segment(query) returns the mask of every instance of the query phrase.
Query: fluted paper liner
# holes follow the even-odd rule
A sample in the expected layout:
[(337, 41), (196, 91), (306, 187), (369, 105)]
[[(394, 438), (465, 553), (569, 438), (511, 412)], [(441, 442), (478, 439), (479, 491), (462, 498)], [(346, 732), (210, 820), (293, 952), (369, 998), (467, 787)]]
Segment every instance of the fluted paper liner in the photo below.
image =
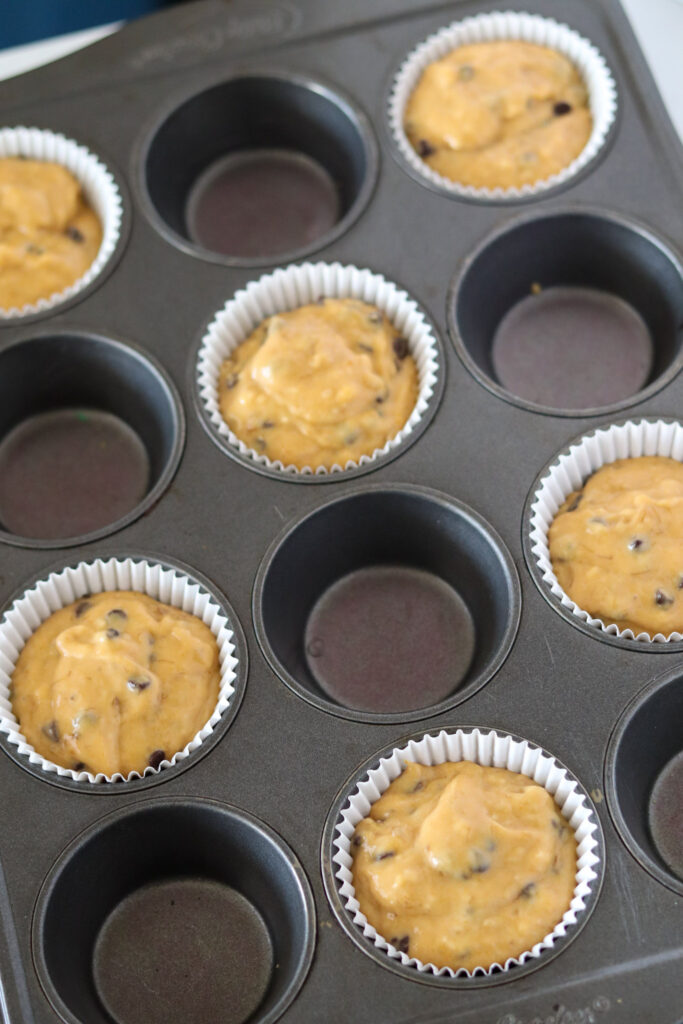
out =
[(0, 129), (0, 158), (21, 156), (32, 159), (56, 163), (67, 169), (80, 183), (86, 200), (100, 219), (103, 236), (98, 254), (83, 276), (66, 289), (21, 308), (0, 309), (0, 320), (30, 315), (45, 311), (69, 299), (88, 286), (100, 273), (114, 252), (120, 235), (122, 216), (122, 199), (114, 177), (101, 160), (85, 147), (59, 134), (37, 128), (18, 127)]
[[(254, 463), (282, 473), (324, 476), (358, 468), (384, 456), (401, 444), (411, 433), (426, 412), (440, 372), (438, 347), (431, 328), (416, 302), (406, 293), (377, 273), (337, 263), (305, 263), (279, 269), (263, 276), (236, 293), (215, 316), (204, 337), (198, 355), (197, 376), (200, 397), (213, 427), (228, 444)], [(314, 302), (323, 297), (356, 299), (374, 305), (387, 317), (406, 340), (418, 369), (418, 397), (412, 413), (400, 431), (381, 448), (360, 457), (359, 461), (350, 460), (343, 466), (336, 464), (331, 468), (308, 466), (301, 469), (275, 461), (249, 447), (232, 432), (220, 413), (218, 380), (221, 363), (267, 317)]]
[[(350, 792), (336, 826), (333, 839), (335, 876), (340, 884), (339, 893), (348, 914), (363, 935), (389, 957), (420, 972), (444, 977), (463, 978), (489, 975), (494, 971), (504, 971), (540, 957), (562, 936), (567, 935), (586, 908), (586, 898), (598, 879), (598, 872), (602, 870), (598, 842), (594, 834), (598, 829), (593, 810), (575, 779), (549, 754), (525, 741), (493, 731), (475, 729), (471, 731), (457, 729), (423, 737), (396, 748), (363, 776)], [(397, 949), (369, 923), (356, 898), (353, 884), (351, 842), (357, 824), (369, 814), (371, 807), (404, 769), (406, 762), (411, 761), (424, 765), (464, 761), (506, 769), (523, 774), (543, 786), (552, 796), (573, 831), (577, 844), (577, 864), (574, 893), (570, 905), (553, 930), (538, 941), (533, 948), (503, 962), (478, 966), (471, 971), (426, 963)]]
[(0, 626), (0, 729), (30, 763), (59, 776), (90, 783), (117, 782), (140, 778), (139, 772), (132, 772), (126, 777), (119, 773), (110, 776), (83, 771), (79, 772), (57, 765), (38, 754), (22, 734), (12, 709), (9, 688), (14, 667), (24, 645), (39, 625), (53, 613), (88, 594), (117, 590), (137, 591), (194, 615), (207, 625), (215, 637), (219, 653), (220, 680), (218, 702), (209, 720), (182, 749), (163, 761), (157, 770), (148, 766), (142, 775), (150, 776), (187, 758), (213, 731), (232, 698), (238, 661), (232, 632), (226, 613), (200, 584), (176, 569), (153, 561), (111, 558), (106, 561), (99, 559), (52, 573), (25, 592), (6, 612)]
[(644, 419), (598, 429), (582, 438), (553, 460), (535, 493), (531, 508), (529, 535), (533, 556), (543, 582), (562, 606), (588, 625), (615, 637), (647, 643), (665, 643), (683, 640), (683, 634), (675, 631), (665, 637), (661, 632), (652, 636), (645, 631), (635, 635), (631, 629), (622, 630), (614, 623), (607, 624), (578, 606), (561, 587), (554, 572), (549, 552), (548, 535), (549, 528), (559, 509), (571, 492), (581, 488), (588, 477), (602, 467), (620, 459), (652, 455), (664, 456), (683, 461), (683, 426), (679, 423)]
[[(544, 17), (519, 12), (499, 11), (471, 17), (451, 24), (426, 39), (407, 56), (396, 75), (389, 98), (388, 113), (390, 129), (401, 155), (414, 171), (432, 184), (454, 195), (475, 199), (496, 200), (529, 197), (565, 183), (589, 163), (601, 149), (615, 117), (617, 105), (616, 85), (606, 62), (595, 46), (566, 25)], [(549, 178), (517, 188), (479, 188), (458, 183), (439, 174), (420, 158), (407, 138), (404, 128), (404, 114), (407, 103), (427, 65), (442, 58), (460, 46), (499, 40), (520, 40), (554, 49), (569, 59), (578, 70), (587, 88), (593, 125), (590, 137), (583, 150), (568, 166)]]

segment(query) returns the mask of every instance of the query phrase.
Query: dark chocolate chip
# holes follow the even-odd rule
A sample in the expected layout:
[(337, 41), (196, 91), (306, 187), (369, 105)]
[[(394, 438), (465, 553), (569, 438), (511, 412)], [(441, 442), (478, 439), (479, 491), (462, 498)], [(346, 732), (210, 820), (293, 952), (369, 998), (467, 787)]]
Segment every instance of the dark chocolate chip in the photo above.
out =
[(262, 422), (262, 427), (265, 429), (269, 429), (274, 427), (276, 423), (272, 420), (268, 419)]
[(369, 354), (373, 354), (374, 350), (373, 350), (372, 346), (366, 344), (362, 342), (358, 342), (358, 348), (363, 351)]
[(408, 955), (410, 946), (410, 939), (408, 935), (401, 936), (396, 942), (392, 942), (401, 953)]
[(655, 601), (657, 605), (664, 606), (668, 605), (673, 604), (674, 598), (668, 595), (659, 588), (655, 593)]
[(490, 859), (485, 856), (480, 849), (474, 849), (472, 852), (472, 862), (470, 869), (472, 873), (483, 873), (489, 870), (491, 864)]
[(81, 231), (77, 227), (69, 225), (65, 230), (65, 234), (72, 240), (77, 243), (82, 243), (85, 241), (85, 237)]
[(407, 340), (403, 337), (397, 337), (393, 342), (393, 351), (399, 360), (403, 360), (408, 354), (409, 348)]
[(553, 110), (554, 116), (562, 116), (567, 114), (571, 112), (572, 108), (570, 104), (564, 101), (561, 101), (554, 104)]
[(225, 385), (227, 389), (231, 389), (235, 387), (238, 381), (239, 377), (237, 373), (233, 373), (228, 375), (225, 381)]
[(520, 891), (517, 898), (530, 899), (535, 893), (536, 888), (535, 883), (531, 882), (525, 885)]
[(391, 858), (395, 856), (395, 851), (387, 851), (380, 854), (377, 854), (374, 859), (377, 861), (380, 861)]
[(115, 627), (111, 627), (106, 630), (106, 636), (109, 638), (115, 638), (121, 636), (120, 631), (114, 628)]
[(643, 547), (644, 541), (640, 538), (636, 537), (631, 540), (628, 544), (628, 550), (635, 551)]
[(149, 755), (148, 762), (149, 766), (155, 769), (158, 769), (161, 763), (166, 757), (164, 750), (159, 749), (154, 751)]
[(85, 763), (81, 761), (74, 763), (74, 767), (73, 770), (78, 771), (78, 772), (83, 771), (86, 767)]
[(422, 780), (418, 780), (415, 785), (411, 791), (412, 793), (416, 792), (420, 790), (424, 787), (424, 783)]
[(55, 720), (52, 720), (41, 728), (43, 733), (51, 742), (58, 743), (60, 739), (60, 735), (58, 726)]
[(127, 682), (128, 688), (132, 691), (142, 691), (148, 688), (151, 684), (151, 680), (142, 678), (144, 679), (129, 678)]
[(106, 616), (107, 620), (113, 619), (119, 619), (123, 621), (127, 620), (127, 613), (122, 609), (118, 608), (114, 608), (109, 611)]
[(471, 81), (475, 74), (474, 68), (470, 65), (464, 65), (459, 68), (457, 77), (459, 81)]
[(428, 141), (424, 139), (420, 139), (418, 145), (418, 149), (417, 149), (419, 156), (425, 158), (429, 156), (434, 154), (436, 150)]
[(87, 600), (81, 600), (76, 606), (74, 610), (75, 617), (79, 617), (85, 613), (88, 609), (92, 607), (92, 603)]
[(568, 505), (567, 511), (570, 512), (575, 511), (578, 507), (583, 497), (583, 491), (577, 493), (569, 506)]
[(362, 839), (360, 835), (356, 834), (353, 837), (352, 841), (352, 845), (355, 847), (360, 847), (362, 844)]

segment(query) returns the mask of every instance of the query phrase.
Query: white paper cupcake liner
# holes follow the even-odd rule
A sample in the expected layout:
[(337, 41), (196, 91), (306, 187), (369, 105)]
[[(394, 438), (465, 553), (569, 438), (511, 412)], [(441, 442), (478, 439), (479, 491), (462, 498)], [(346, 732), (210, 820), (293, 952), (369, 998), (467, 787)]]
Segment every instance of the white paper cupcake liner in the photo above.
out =
[(631, 629), (622, 630), (614, 623), (606, 624), (578, 606), (561, 587), (553, 570), (548, 543), (548, 531), (560, 507), (573, 491), (580, 490), (587, 478), (603, 466), (620, 459), (652, 455), (664, 456), (683, 461), (683, 425), (677, 422), (644, 419), (598, 429), (570, 446), (568, 450), (555, 459), (535, 491), (530, 510), (529, 538), (533, 557), (543, 582), (562, 606), (587, 625), (615, 637), (647, 643), (668, 643), (683, 640), (682, 633), (673, 632), (667, 636), (657, 632), (653, 637), (645, 631), (635, 635)]
[[(508, 11), (482, 14), (453, 23), (427, 38), (406, 57), (396, 76), (389, 96), (388, 113), (390, 130), (402, 156), (414, 172), (435, 186), (456, 196), (487, 200), (507, 200), (533, 196), (565, 183), (594, 159), (604, 142), (615, 117), (617, 106), (616, 85), (606, 62), (595, 46), (566, 25), (537, 15)], [(442, 58), (460, 46), (498, 40), (521, 40), (554, 49), (569, 59), (580, 73), (588, 90), (593, 126), (588, 142), (577, 158), (563, 170), (544, 180), (517, 188), (478, 188), (457, 183), (435, 172), (418, 155), (407, 138), (403, 125), (406, 105), (427, 65)]]
[[(406, 440), (426, 413), (441, 371), (438, 346), (431, 328), (416, 302), (394, 284), (370, 270), (321, 262), (289, 266), (263, 276), (236, 293), (215, 316), (203, 339), (198, 353), (197, 376), (200, 397), (213, 429), (239, 454), (257, 465), (288, 474), (321, 476), (356, 469), (388, 454)], [(240, 343), (267, 317), (314, 302), (323, 297), (357, 299), (373, 305), (383, 312), (406, 340), (418, 369), (418, 397), (412, 413), (401, 430), (382, 447), (356, 461), (350, 460), (343, 466), (336, 464), (331, 468), (307, 466), (301, 469), (275, 461), (249, 447), (232, 432), (219, 411), (219, 373), (221, 364)]]
[(137, 771), (124, 777), (120, 772), (110, 776), (103, 773), (79, 772), (57, 765), (38, 754), (22, 734), (12, 708), (9, 689), (13, 671), (21, 650), (40, 624), (55, 612), (86, 595), (116, 590), (139, 591), (161, 602), (193, 614), (208, 626), (216, 639), (219, 653), (220, 683), (218, 702), (209, 720), (182, 749), (162, 762), (157, 770), (148, 766), (142, 775), (151, 776), (187, 758), (212, 733), (233, 698), (238, 661), (234, 636), (225, 612), (201, 585), (176, 569), (164, 566), (157, 562), (127, 558), (120, 560), (111, 558), (106, 561), (99, 559), (52, 573), (25, 592), (6, 612), (0, 626), (0, 729), (30, 763), (49, 773), (83, 782), (95, 783), (128, 781), (142, 777)]
[(0, 309), (0, 320), (36, 314), (50, 309), (69, 299), (88, 286), (100, 273), (114, 252), (120, 235), (122, 216), (122, 198), (114, 177), (104, 164), (84, 146), (51, 131), (24, 127), (0, 129), (0, 157), (22, 157), (56, 163), (67, 169), (81, 184), (85, 198), (99, 218), (102, 227), (103, 237), (97, 256), (84, 275), (72, 285), (60, 292), (18, 309)]
[[(363, 776), (349, 794), (341, 812), (334, 833), (333, 869), (340, 885), (339, 894), (347, 913), (359, 932), (390, 958), (416, 970), (421, 974), (464, 979), (491, 975), (538, 959), (562, 937), (567, 936), (587, 910), (587, 901), (593, 902), (603, 864), (600, 854), (599, 828), (594, 811), (578, 783), (551, 755), (525, 741), (503, 733), (475, 728), (470, 731), (459, 729), (426, 736), (396, 748)], [(569, 907), (555, 927), (529, 950), (499, 963), (467, 969), (439, 968), (400, 951), (376, 931), (360, 908), (353, 885), (351, 843), (357, 824), (369, 814), (371, 807), (388, 787), (403, 771), (407, 761), (429, 766), (449, 762), (471, 761), (483, 766), (504, 768), (531, 778), (549, 792), (573, 831), (577, 844), (577, 864), (574, 893)]]

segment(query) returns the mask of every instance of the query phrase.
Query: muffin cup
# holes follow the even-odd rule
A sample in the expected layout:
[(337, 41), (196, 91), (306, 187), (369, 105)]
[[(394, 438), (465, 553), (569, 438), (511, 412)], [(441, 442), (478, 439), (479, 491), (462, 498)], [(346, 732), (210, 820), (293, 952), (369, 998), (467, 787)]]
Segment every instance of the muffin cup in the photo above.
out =
[[(390, 747), (366, 763), (341, 792), (328, 818), (323, 841), (323, 871), (328, 898), (344, 929), (367, 954), (409, 977), (412, 969), (414, 980), (467, 985), (485, 980), (489, 984), (518, 976), (521, 969), (532, 970), (560, 951), (578, 932), (585, 922), (599, 894), (604, 868), (604, 843), (598, 818), (591, 801), (576, 779), (553, 756), (528, 742), (510, 734), (487, 729), (448, 730), (411, 737), (400, 746)], [(577, 844), (577, 865), (574, 894), (569, 907), (555, 928), (528, 950), (503, 962), (478, 966), (471, 971), (465, 968), (438, 967), (401, 952), (376, 931), (360, 908), (353, 885), (351, 842), (357, 824), (368, 815), (371, 807), (402, 772), (408, 760), (426, 765), (465, 761), (502, 768), (525, 775), (541, 785), (549, 792), (573, 831)], [(329, 851), (331, 864), (324, 864)]]
[(644, 631), (636, 635), (631, 629), (622, 630), (614, 623), (606, 624), (577, 605), (561, 587), (553, 570), (549, 552), (548, 531), (560, 507), (571, 492), (581, 488), (587, 478), (602, 467), (620, 459), (648, 456), (664, 456), (683, 461), (683, 424), (659, 419), (642, 419), (600, 428), (576, 440), (544, 469), (532, 487), (525, 509), (524, 548), (528, 566), (539, 589), (550, 604), (576, 624), (593, 634), (622, 641), (635, 641), (644, 645), (665, 645), (683, 640), (683, 634), (675, 631), (666, 636), (659, 632), (653, 636)]
[(85, 198), (100, 219), (103, 236), (99, 251), (93, 262), (82, 277), (66, 289), (20, 308), (0, 309), (0, 321), (42, 313), (70, 299), (85, 289), (98, 276), (112, 256), (120, 237), (123, 212), (122, 198), (114, 177), (104, 164), (84, 146), (51, 131), (24, 127), (0, 129), (0, 157), (22, 157), (59, 164), (71, 173), (81, 184)]
[[(150, 559), (126, 557), (122, 559), (98, 559), (51, 573), (28, 589), (7, 608), (0, 626), (0, 730), (21, 757), (17, 760), (60, 779), (88, 783), (122, 782), (157, 777), (163, 770), (183, 762), (210, 737), (225, 714), (234, 715), (239, 705), (244, 684), (244, 646), (236, 620), (203, 585), (174, 566)], [(218, 702), (209, 720), (182, 749), (162, 761), (158, 768), (146, 767), (142, 774), (136, 771), (128, 775), (80, 772), (57, 765), (36, 752), (23, 735), (13, 712), (10, 696), (11, 677), (19, 655), (29, 637), (53, 613), (84, 596), (114, 590), (129, 590), (144, 593), (157, 600), (195, 615), (211, 629), (219, 648), (220, 684)]]
[[(198, 354), (196, 371), (200, 413), (204, 424), (210, 435), (224, 450), (257, 469), (270, 475), (286, 475), (293, 480), (322, 479), (368, 467), (397, 453), (399, 448), (426, 426), (429, 413), (435, 410), (443, 384), (443, 358), (434, 331), (415, 301), (384, 277), (369, 270), (333, 263), (305, 263), (282, 268), (264, 276), (237, 292), (215, 316), (201, 342)], [(275, 461), (249, 447), (232, 432), (220, 413), (218, 386), (220, 365), (240, 343), (267, 317), (314, 302), (323, 297), (356, 299), (376, 306), (405, 337), (418, 369), (418, 397), (412, 413), (401, 430), (382, 447), (356, 461), (350, 460), (343, 466), (298, 468)]]
[[(606, 62), (595, 46), (564, 24), (536, 15), (508, 11), (483, 14), (455, 22), (427, 38), (406, 57), (395, 76), (389, 96), (388, 113), (390, 131), (400, 154), (414, 176), (434, 187), (455, 196), (488, 201), (528, 198), (564, 184), (590, 163), (604, 144), (615, 117), (617, 106), (616, 85)], [(403, 125), (406, 105), (427, 65), (442, 58), (459, 46), (499, 40), (517, 40), (552, 48), (568, 58), (578, 70), (587, 88), (593, 125), (590, 137), (583, 150), (566, 168), (544, 180), (517, 188), (478, 188), (453, 181), (433, 171), (418, 155), (407, 138)]]

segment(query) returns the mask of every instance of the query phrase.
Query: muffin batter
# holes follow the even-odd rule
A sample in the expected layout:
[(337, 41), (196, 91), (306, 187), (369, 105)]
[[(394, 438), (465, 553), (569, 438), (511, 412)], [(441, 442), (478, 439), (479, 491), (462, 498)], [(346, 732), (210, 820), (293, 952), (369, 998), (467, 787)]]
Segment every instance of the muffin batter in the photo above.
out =
[(553, 930), (569, 907), (575, 886), (576, 844), (572, 831), (546, 789), (520, 773), (463, 762), (426, 766), (410, 763), (372, 807), (369, 816), (359, 823), (352, 840), (354, 889), (362, 911), (380, 934), (403, 953), (439, 967), (463, 968), (488, 967), (528, 950)]
[(331, 468), (373, 453), (399, 432), (409, 418), (417, 399), (417, 368), (406, 341), (378, 309), (359, 300), (329, 298), (265, 319), (221, 366), (219, 381), (221, 414), (231, 429), (249, 447), (287, 465)]
[(458, 183), (479, 188), (515, 188), (545, 180), (565, 168), (581, 153), (591, 135), (592, 123), (586, 88), (576, 68), (568, 59), (550, 48), (517, 40), (478, 43), (462, 46), (426, 67), (405, 108), (404, 125), (409, 141), (422, 159), (439, 175)]
[(571, 494), (560, 508), (549, 530), (550, 557), (560, 586), (579, 607), (608, 624), (615, 623), (621, 629), (667, 635), (674, 631), (683, 631), (683, 463), (667, 457), (645, 456), (620, 460), (603, 467), (587, 480), (582, 490)]
[(79, 181), (62, 166), (53, 163), (21, 158), (0, 158), (0, 309), (18, 309), (59, 293), (81, 278), (97, 256), (102, 239), (102, 229), (96, 214), (84, 202)]
[(52, 614), (31, 636), (19, 656), (11, 681), (12, 707), (25, 737), (40, 755), (66, 768), (105, 774), (141, 772), (148, 766), (156, 767), (182, 749), (209, 720), (219, 697), (219, 668), (217, 643), (209, 628), (196, 617), (137, 592), (111, 591), (86, 597)]

